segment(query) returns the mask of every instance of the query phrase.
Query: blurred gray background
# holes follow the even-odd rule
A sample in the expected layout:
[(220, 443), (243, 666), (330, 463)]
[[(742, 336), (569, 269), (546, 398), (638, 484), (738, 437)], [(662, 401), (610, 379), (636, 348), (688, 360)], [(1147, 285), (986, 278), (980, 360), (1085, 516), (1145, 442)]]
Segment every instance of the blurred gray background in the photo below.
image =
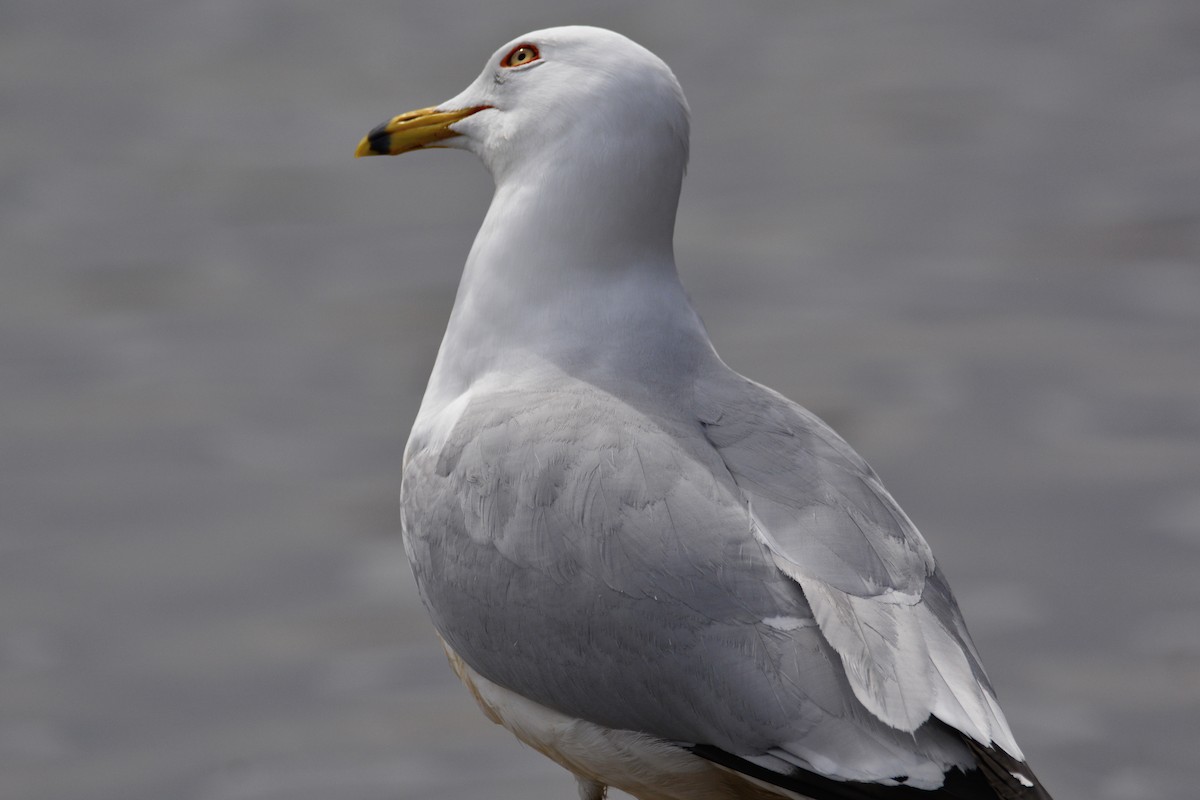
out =
[(1014, 2), (510, 2), (2, 0), (0, 25), (0, 797), (33, 800), (401, 800), (564, 800), (575, 796), (570, 776), (485, 721), (450, 673), (417, 599), (400, 543), (397, 498), (403, 446), (440, 339), (462, 263), (490, 196), (489, 176), (470, 155), (449, 150), (354, 162), (357, 139), (386, 117), (456, 95), (504, 41), (536, 27), (582, 22), (616, 28), (672, 64), (693, 105), (693, 157), (678, 224), (677, 253), (683, 277), (727, 362), (824, 415), (876, 466), (945, 565), (1019, 740), (1058, 800), (1194, 798), (1200, 725), (1200, 5), (1193, 0)]

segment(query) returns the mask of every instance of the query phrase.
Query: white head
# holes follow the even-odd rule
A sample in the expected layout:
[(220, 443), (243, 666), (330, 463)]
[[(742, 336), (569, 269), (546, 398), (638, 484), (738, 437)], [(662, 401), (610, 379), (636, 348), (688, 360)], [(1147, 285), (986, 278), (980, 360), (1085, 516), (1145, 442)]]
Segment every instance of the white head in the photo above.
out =
[(654, 54), (620, 34), (594, 27), (574, 26), (535, 31), (512, 41), (497, 50), (475, 83), (439, 108), (450, 109), (486, 105), (491, 108), (454, 126), (463, 138), (451, 141), (479, 155), (499, 181), (511, 170), (545, 158), (592, 159), (601, 162), (622, 159), (678, 162), (680, 171), (686, 166), (689, 130), (688, 109), (681, 88), (667, 65)]
[(689, 122), (687, 104), (677, 80), (666, 64), (647, 49), (612, 31), (588, 26), (568, 26), (532, 32), (510, 41), (495, 52), (478, 78), (460, 94), (436, 107), (400, 115), (374, 130), (361, 144), (358, 155), (395, 154), (425, 147), (453, 147), (473, 151), (483, 160), (499, 184), (516, 171), (533, 170), (561, 159), (569, 159), (580, 172), (591, 172), (592, 163), (602, 170), (676, 172), (681, 176), (687, 161)]

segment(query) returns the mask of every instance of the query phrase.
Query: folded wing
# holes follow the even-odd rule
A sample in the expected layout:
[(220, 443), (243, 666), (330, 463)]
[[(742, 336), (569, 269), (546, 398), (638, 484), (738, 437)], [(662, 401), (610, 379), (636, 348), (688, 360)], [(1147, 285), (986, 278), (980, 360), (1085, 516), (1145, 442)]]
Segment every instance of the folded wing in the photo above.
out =
[(768, 547), (778, 568), (801, 586), (823, 634), (838, 653), (856, 698), (883, 722), (902, 731), (914, 731), (933, 716), (985, 746), (995, 746), (1021, 761), (1022, 755), (1003, 716), (955, 602), (926, 542), (866, 464), (836, 433), (809, 412), (775, 392), (729, 372), (696, 383), (696, 405), (705, 434), (745, 496), (756, 537)]

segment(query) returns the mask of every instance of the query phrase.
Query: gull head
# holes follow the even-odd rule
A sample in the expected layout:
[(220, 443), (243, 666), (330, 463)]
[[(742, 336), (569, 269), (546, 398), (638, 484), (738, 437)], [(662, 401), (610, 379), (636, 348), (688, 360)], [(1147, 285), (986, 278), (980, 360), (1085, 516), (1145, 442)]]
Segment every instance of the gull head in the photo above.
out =
[(633, 175), (667, 172), (681, 177), (687, 161), (689, 113), (680, 85), (667, 65), (653, 53), (620, 34), (596, 27), (570, 26), (534, 31), (512, 40), (496, 50), (477, 79), (455, 97), (436, 106), (399, 114), (371, 131), (360, 143), (355, 156), (392, 155), (433, 147), (463, 148), (480, 156), (499, 184), (512, 174), (552, 171), (566, 165), (583, 174), (597, 176), (614, 170)]

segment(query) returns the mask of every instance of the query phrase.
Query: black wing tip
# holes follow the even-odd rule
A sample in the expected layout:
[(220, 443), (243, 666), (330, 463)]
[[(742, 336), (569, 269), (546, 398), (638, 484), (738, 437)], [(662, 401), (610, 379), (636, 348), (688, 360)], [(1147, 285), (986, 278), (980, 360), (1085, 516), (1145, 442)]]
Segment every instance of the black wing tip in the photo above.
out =
[[(1050, 796), (1027, 765), (996, 749), (968, 741), (980, 768), (964, 771), (956, 768), (947, 772), (943, 786), (934, 790), (923, 790), (901, 784), (890, 786), (864, 782), (835, 780), (798, 767), (787, 774), (777, 772), (710, 745), (684, 745), (685, 749), (714, 763), (756, 779), (815, 800), (1051, 800)], [(897, 776), (896, 781), (903, 781), (905, 776)], [(1031, 785), (1022, 783), (1018, 774)]]
[(1001, 800), (1052, 800), (1051, 796), (1028, 765), (996, 747), (981, 744), (964, 735), (963, 739), (976, 759), (980, 771), (991, 787), (995, 796)]

